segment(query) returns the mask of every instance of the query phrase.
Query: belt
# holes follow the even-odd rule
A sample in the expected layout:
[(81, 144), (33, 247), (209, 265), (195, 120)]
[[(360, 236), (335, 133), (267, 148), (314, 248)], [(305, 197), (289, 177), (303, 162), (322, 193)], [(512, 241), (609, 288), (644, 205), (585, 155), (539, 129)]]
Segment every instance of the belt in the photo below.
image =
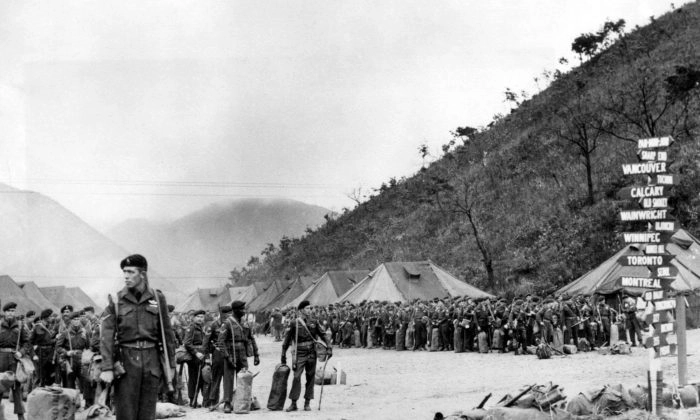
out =
[(5, 353), (15, 353), (13, 352), (18, 351), (14, 348), (0, 348), (0, 352)]
[(120, 343), (121, 346), (129, 348), (140, 349), (147, 349), (156, 347), (156, 343), (155, 343), (151, 341), (139, 340), (137, 341), (125, 343)]

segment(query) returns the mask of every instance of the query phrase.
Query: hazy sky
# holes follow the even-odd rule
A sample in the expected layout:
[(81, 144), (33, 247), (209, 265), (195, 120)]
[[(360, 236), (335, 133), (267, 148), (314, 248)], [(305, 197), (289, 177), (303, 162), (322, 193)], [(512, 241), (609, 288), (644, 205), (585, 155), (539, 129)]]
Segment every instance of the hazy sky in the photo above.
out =
[(130, 1), (18, 1), (0, 1), (0, 182), (45, 193), (99, 228), (133, 217), (173, 218), (213, 202), (243, 197), (287, 197), (337, 210), (354, 203), (347, 197), (355, 188), (372, 189), (392, 177), (409, 176), (420, 168), (419, 144), (426, 143), (436, 155), (456, 126), (487, 124), (495, 113), (505, 111), (504, 89), (537, 91), (532, 78), (557, 67), (559, 56), (573, 59), (569, 45), (579, 33), (597, 31), (606, 19), (626, 19), (629, 29), (669, 10), (671, 2), (654, 0), (518, 1), (355, 1), (261, 1)]

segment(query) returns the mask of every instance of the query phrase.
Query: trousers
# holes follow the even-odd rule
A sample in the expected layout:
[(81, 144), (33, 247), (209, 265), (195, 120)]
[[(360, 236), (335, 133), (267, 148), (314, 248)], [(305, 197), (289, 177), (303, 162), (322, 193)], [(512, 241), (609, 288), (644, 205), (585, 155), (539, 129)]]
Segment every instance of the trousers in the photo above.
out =
[(157, 398), (163, 373), (160, 363), (159, 351), (156, 347), (144, 349), (121, 347), (121, 358), (126, 374), (114, 382), (114, 402), (116, 413), (116, 420), (155, 420)]

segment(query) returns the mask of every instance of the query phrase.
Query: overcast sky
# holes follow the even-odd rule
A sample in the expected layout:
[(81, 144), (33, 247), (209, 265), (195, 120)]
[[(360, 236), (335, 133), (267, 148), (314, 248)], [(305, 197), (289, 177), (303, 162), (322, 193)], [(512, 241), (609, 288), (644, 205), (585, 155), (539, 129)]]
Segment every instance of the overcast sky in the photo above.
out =
[(245, 197), (287, 197), (337, 210), (354, 203), (347, 197), (356, 188), (374, 189), (392, 177), (410, 176), (422, 166), (417, 147), (425, 142), (436, 155), (455, 127), (486, 125), (495, 113), (507, 110), (503, 101), (505, 88), (537, 92), (533, 78), (557, 67), (559, 57), (573, 58), (569, 46), (577, 35), (598, 30), (606, 19), (626, 19), (629, 29), (669, 10), (671, 2), (654, 0), (598, 1), (410, 1), (290, 1), (170, 1), (25, 1), (0, 1), (0, 182), (45, 193), (100, 229), (130, 217), (175, 218), (212, 202)]

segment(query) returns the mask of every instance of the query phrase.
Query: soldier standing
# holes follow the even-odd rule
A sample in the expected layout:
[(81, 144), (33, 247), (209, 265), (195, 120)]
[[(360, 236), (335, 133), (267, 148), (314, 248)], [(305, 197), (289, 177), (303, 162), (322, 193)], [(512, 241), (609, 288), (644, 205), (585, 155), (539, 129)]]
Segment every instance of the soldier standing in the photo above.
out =
[(232, 410), (231, 403), (234, 389), (233, 388), (235, 375), (241, 370), (248, 368), (247, 356), (249, 345), (254, 357), (254, 365), (258, 365), (260, 362), (257, 345), (248, 324), (243, 321), (245, 313), (245, 303), (241, 301), (235, 301), (231, 303), (232, 315), (227, 317), (222, 324), (219, 334), (219, 346), (223, 349), (225, 358), (223, 383), (224, 389), (224, 412), (229, 414)]
[[(143, 256), (136, 254), (128, 257), (121, 261), (120, 266), (124, 274), (126, 286), (117, 295), (117, 301), (108, 303), (102, 323), (101, 341), (100, 345), (102, 360), (100, 379), (107, 383), (115, 382), (114, 402), (117, 420), (150, 420), (155, 418), (156, 403), (161, 382), (165, 374), (160, 358), (164, 356), (162, 349), (162, 337), (165, 336), (171, 370), (174, 365), (174, 337), (167, 311), (167, 303), (163, 293), (149, 289), (147, 273), (147, 261)], [(120, 362), (125, 372), (115, 380), (115, 362)], [(118, 314), (115, 310), (115, 302), (118, 306)], [(170, 371), (170, 377), (174, 377), (174, 372)]]
[(320, 339), (327, 348), (328, 357), (332, 357), (332, 349), (324, 334), (320, 331), (317, 321), (311, 318), (310, 302), (305, 300), (298, 305), (300, 314), (292, 323), (283, 343), (281, 360), (282, 364), (286, 364), (286, 353), (291, 343), (295, 343), (295, 359), (292, 364), (294, 375), (292, 386), (289, 396), (291, 403), (286, 412), (298, 410), (296, 403), (301, 393), (301, 376), (304, 371), (306, 380), (304, 398), (305, 398), (304, 411), (311, 411), (310, 402), (314, 396), (314, 381), (317, 356), (314, 344)]
[[(17, 321), (15, 312), (17, 304), (13, 302), (8, 302), (2, 307), (5, 317), (0, 323), (0, 371), (4, 372), (7, 371), (15, 372), (18, 361), (21, 357), (29, 353), (30, 350), (27, 330)], [(24, 420), (24, 406), (22, 402), (22, 385), (17, 381), (15, 381), (12, 391), (14, 399), (14, 413), (18, 415), (18, 420)], [(0, 393), (0, 401), (2, 398), (2, 393)]]
[(82, 327), (79, 312), (72, 312), (67, 318), (69, 325), (57, 336), (56, 343), (56, 350), (62, 366), (61, 372), (63, 385), (65, 388), (76, 389), (76, 381), (80, 391), (85, 395), (84, 382), (81, 376), (81, 366), (82, 352), (89, 347), (89, 342), (84, 328)]
[(212, 377), (209, 389), (209, 393), (205, 396), (204, 407), (210, 407), (219, 403), (220, 384), (224, 374), (224, 367), (225, 359), (223, 349), (219, 343), (219, 332), (223, 324), (223, 321), (231, 315), (232, 311), (231, 306), (220, 306), (220, 317), (214, 321), (212, 323), (207, 330), (204, 339), (203, 345), (205, 353), (205, 358), (211, 355), (212, 365)]
[(56, 332), (51, 329), (47, 324), (48, 319), (53, 312), (51, 309), (45, 309), (40, 314), (39, 319), (35, 322), (34, 327), (31, 332), (29, 341), (32, 346), (36, 346), (35, 360), (37, 367), (37, 377), (39, 386), (50, 386), (53, 382), (52, 376), (54, 372), (53, 361), (53, 357), (55, 349), (55, 340)]
[[(199, 394), (203, 387), (203, 382), (201, 376), (201, 371), (204, 361), (204, 350), (203, 346), (204, 336), (204, 332), (203, 328), (206, 312), (203, 310), (198, 310), (193, 313), (193, 321), (190, 327), (186, 329), (184, 340), (184, 347), (192, 356), (191, 360), (187, 362), (188, 370), (188, 395), (190, 402), (190, 406), (196, 408)], [(203, 401), (207, 398), (203, 392)]]

